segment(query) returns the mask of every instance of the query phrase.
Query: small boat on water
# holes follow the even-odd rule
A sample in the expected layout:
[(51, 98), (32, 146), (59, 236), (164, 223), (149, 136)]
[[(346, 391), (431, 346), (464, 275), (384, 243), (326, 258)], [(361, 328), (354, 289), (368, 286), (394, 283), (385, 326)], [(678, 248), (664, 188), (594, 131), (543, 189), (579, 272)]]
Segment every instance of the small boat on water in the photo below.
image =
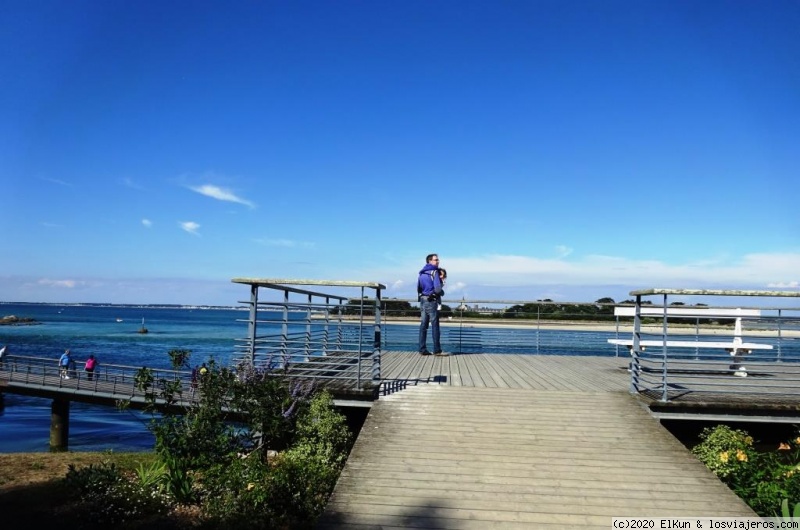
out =
[(138, 333), (143, 334), (144, 334), (148, 333), (148, 329), (145, 327), (144, 318), (143, 316), (142, 320), (142, 324), (141, 327), (138, 331)]
[(120, 323), (123, 322), (123, 319), (119, 318), (116, 318), (116, 322)]

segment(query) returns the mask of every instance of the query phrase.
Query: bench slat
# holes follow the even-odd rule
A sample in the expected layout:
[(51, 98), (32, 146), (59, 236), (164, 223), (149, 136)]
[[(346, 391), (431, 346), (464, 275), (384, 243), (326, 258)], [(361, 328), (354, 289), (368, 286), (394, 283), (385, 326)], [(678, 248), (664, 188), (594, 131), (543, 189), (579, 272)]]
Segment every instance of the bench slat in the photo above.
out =
[[(717, 341), (674, 341), (667, 340), (666, 347), (687, 347), (696, 348), (703, 347), (708, 348), (743, 349), (751, 350), (756, 349), (766, 350), (773, 349), (773, 345), (758, 343), (741, 343)], [(660, 347), (664, 345), (664, 341), (656, 340), (643, 340), (638, 343), (642, 346), (656, 347)], [(626, 346), (632, 346), (633, 342), (631, 339), (608, 339), (608, 343)]]
[[(678, 307), (668, 307), (666, 313), (668, 317), (702, 317), (706, 318), (723, 317), (761, 317), (761, 310), (757, 309), (725, 308), (700, 308)], [(647, 316), (664, 316), (664, 308), (654, 307), (641, 307), (640, 315)], [(626, 306), (622, 307), (615, 307), (614, 312), (615, 316), (627, 316), (631, 317), (635, 315), (635, 307)]]

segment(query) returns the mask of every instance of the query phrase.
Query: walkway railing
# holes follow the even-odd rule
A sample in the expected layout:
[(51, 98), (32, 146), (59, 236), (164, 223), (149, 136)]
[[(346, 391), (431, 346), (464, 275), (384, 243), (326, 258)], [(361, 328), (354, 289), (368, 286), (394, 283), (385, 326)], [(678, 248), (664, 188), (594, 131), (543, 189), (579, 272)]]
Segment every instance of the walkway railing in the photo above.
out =
[[(381, 291), (386, 288), (383, 284), (366, 282), (234, 278), (232, 282), (250, 285), (250, 300), (241, 302), (248, 307), (248, 333), (246, 338), (237, 341), (237, 352), (234, 359), (234, 364), (247, 363), (258, 369), (287, 368), (286, 376), (323, 381), (329, 387), (359, 391), (377, 389), (381, 378)], [(355, 318), (345, 318), (345, 304), (352, 296), (353, 289), (359, 292), (361, 303), (357, 307)], [(335, 292), (317, 292), (303, 287), (325, 287)], [(368, 291), (374, 291), (372, 299), (367, 298)]]
[[(726, 394), (734, 404), (758, 398), (770, 400), (779, 406), (782, 399), (800, 397), (800, 321), (797, 316), (800, 309), (793, 307), (775, 307), (775, 298), (800, 297), (800, 292), (711, 290), (649, 289), (631, 292), (636, 298), (632, 333), (626, 337), (630, 339), (631, 369), (630, 392), (647, 395), (662, 402), (701, 400), (711, 394)], [(692, 306), (683, 301), (701, 297), (735, 298), (752, 300), (754, 304), (739, 306), (741, 313), (749, 315), (740, 318), (724, 317), (710, 318), (671, 316), (676, 308), (699, 307), (713, 315), (715, 308), (703, 304)], [(647, 298), (657, 297), (657, 306)]]
[[(445, 307), (442, 317), (442, 345), (453, 355), (486, 353), (631, 356), (630, 391), (665, 403), (721, 394), (746, 401), (754, 396), (780, 401), (782, 396), (800, 397), (800, 307), (780, 307), (776, 298), (800, 297), (800, 292), (677, 290), (646, 290), (630, 293), (637, 299), (627, 304), (505, 301), (465, 301)], [(233, 279), (250, 287), (246, 321), (247, 336), (236, 341), (229, 365), (247, 364), (294, 378), (311, 379), (337, 392), (372, 395), (383, 379), (381, 372), (382, 351), (416, 351), (419, 321), (419, 305), (412, 301), (380, 299), (384, 285), (374, 283), (297, 280)], [(58, 360), (7, 356), (3, 369), (13, 381), (91, 392), (130, 393), (138, 367), (100, 364), (92, 379), (80, 368), (69, 380), (59, 378)], [(177, 378), (187, 390), (191, 383), (189, 373), (154, 369), (155, 380)], [(690, 304), (693, 298), (719, 297), (720, 305)], [(731, 311), (740, 311), (739, 329)], [(304, 288), (312, 286), (326, 287), (325, 292)]]
[[(143, 367), (109, 364), (100, 364), (91, 375), (82, 369), (83, 363), (77, 363), (64, 374), (56, 359), (46, 359), (39, 357), (15, 355), (10, 355), (5, 357), (0, 365), (0, 378), (11, 383), (16, 383), (28, 386), (84, 393), (113, 395), (118, 399), (130, 399), (143, 400), (145, 393), (136, 389), (136, 376)], [(179, 392), (185, 400), (191, 398), (191, 372), (159, 369), (149, 369), (154, 381), (180, 382)]]

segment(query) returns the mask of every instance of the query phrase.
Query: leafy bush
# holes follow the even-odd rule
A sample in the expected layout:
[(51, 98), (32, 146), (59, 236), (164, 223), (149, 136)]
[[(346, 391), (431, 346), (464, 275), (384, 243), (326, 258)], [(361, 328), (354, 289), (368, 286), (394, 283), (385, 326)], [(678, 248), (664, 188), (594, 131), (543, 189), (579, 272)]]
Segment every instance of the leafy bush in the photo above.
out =
[(800, 501), (800, 436), (789, 443), (782, 443), (773, 451), (757, 451), (753, 446), (753, 439), (745, 431), (732, 429), (725, 425), (704, 429), (701, 435), (701, 443), (693, 448), (692, 452), (759, 515), (772, 518), (779, 511), (783, 500), (787, 498), (787, 503)]
[(269, 491), (267, 478), (271, 472), (268, 462), (253, 456), (238, 458), (225, 466), (218, 466), (208, 471), (205, 476), (205, 496), (204, 509), (214, 528), (243, 530), (261, 528), (266, 529), (273, 528), (280, 518), (279, 514), (274, 513)]
[(348, 455), (352, 439), (343, 416), (335, 411), (332, 398), (329, 393), (323, 391), (313, 398), (308, 408), (298, 419), (296, 430), (297, 438), (294, 445), (279, 456), (271, 473), (269, 491), (276, 508), (295, 525), (311, 522), (322, 513)]
[(735, 430), (726, 425), (720, 425), (713, 428), (705, 428), (700, 435), (702, 442), (693, 448), (692, 452), (712, 471), (721, 478), (726, 478), (746, 469), (756, 454), (753, 444), (753, 438), (742, 430)]
[(144, 488), (156, 490), (160, 492), (164, 492), (168, 472), (167, 465), (159, 461), (149, 462), (149, 465), (141, 464), (137, 467), (136, 472), (139, 484)]
[(64, 481), (76, 498), (76, 509), (82, 528), (102, 528), (166, 512), (167, 502), (156, 489), (142, 485), (141, 483), (129, 481), (113, 463), (103, 463), (99, 465), (90, 465), (79, 469), (70, 464)]
[(97, 465), (91, 464), (82, 468), (78, 468), (74, 465), (70, 463), (65, 479), (65, 483), (69, 489), (78, 493), (85, 495), (90, 495), (102, 493), (115, 484), (125, 479), (121, 472), (113, 463), (104, 462)]
[[(261, 369), (245, 363), (234, 370), (217, 366), (212, 359), (208, 363), (208, 371), (201, 378), (197, 399), (182, 410), (162, 406), (180, 404), (173, 399), (178, 391), (170, 380), (156, 379), (153, 373), (144, 368), (136, 374), (137, 388), (144, 392), (152, 417), (150, 427), (156, 438), (156, 448), (161, 464), (148, 469), (140, 468), (138, 486), (162, 492), (172, 500), (181, 503), (199, 502), (214, 528), (234, 529), (310, 527), (324, 507), (347, 457), (352, 438), (343, 416), (335, 411), (332, 398), (327, 392), (315, 392), (313, 384), (287, 380), (282, 369), (268, 363)], [(169, 354), (174, 367), (187, 363), (189, 350), (172, 350)]]
[(218, 466), (206, 472), (204, 486), (207, 494), (205, 506), (207, 515), (213, 520), (215, 527), (242, 530), (253, 528), (309, 528), (324, 508), (346, 459), (353, 438), (343, 416), (335, 411), (330, 393), (322, 392), (315, 395), (298, 416), (294, 431), (295, 435), (290, 447), (268, 461), (260, 457), (261, 452), (256, 450), (248, 455), (238, 457), (225, 466)]

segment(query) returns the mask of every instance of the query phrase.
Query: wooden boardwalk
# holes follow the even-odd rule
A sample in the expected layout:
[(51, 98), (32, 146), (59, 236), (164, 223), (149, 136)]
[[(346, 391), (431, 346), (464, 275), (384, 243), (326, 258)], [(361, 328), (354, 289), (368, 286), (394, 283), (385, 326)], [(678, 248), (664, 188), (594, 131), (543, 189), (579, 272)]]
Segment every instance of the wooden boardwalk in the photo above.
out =
[(367, 529), (432, 528), (453, 529), (610, 528), (613, 516), (683, 517), (694, 516), (754, 516), (754, 512), (707, 469), (627, 392), (627, 358), (548, 356), (465, 355), (446, 357), (422, 357), (416, 354), (392, 352), (383, 356), (383, 376), (420, 380), (418, 384), (380, 398), (371, 409), (319, 525), (319, 529)]
[(382, 356), (382, 379), (387, 380), (406, 380), (437, 383), (452, 386), (560, 390), (627, 390), (630, 376), (627, 371), (628, 357), (601, 357), (546, 355), (481, 354), (463, 354), (448, 356), (422, 356), (414, 352), (385, 352)]

